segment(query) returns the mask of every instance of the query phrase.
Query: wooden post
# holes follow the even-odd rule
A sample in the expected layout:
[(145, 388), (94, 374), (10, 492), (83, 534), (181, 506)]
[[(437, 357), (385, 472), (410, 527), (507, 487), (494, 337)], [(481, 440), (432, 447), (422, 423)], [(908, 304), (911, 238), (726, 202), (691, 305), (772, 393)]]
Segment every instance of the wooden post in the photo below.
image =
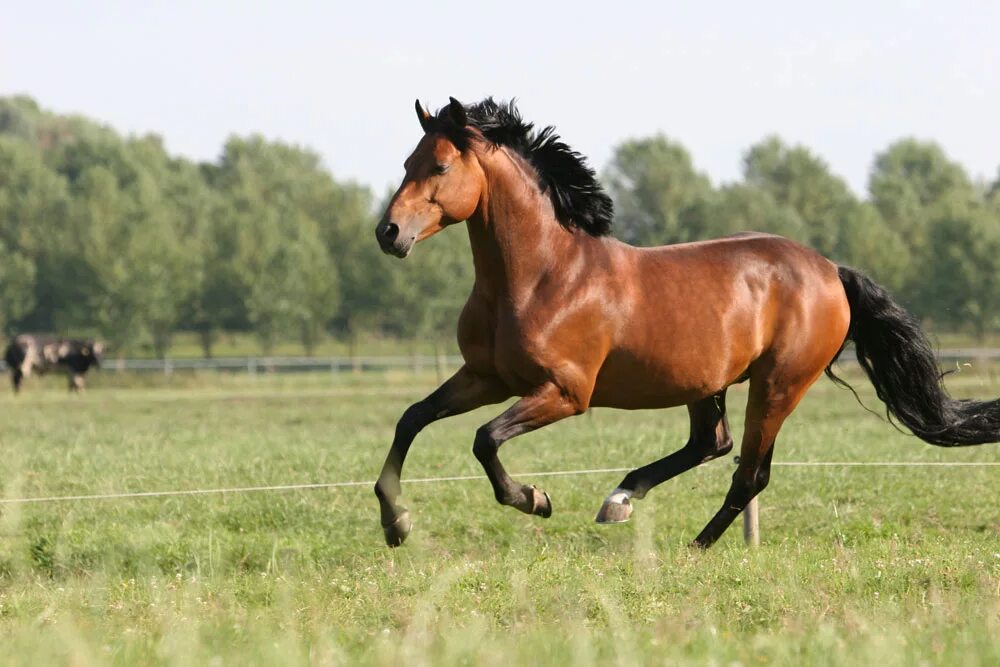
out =
[(749, 547), (758, 547), (760, 542), (759, 527), (758, 498), (755, 496), (746, 507), (743, 512), (743, 531), (745, 542)]

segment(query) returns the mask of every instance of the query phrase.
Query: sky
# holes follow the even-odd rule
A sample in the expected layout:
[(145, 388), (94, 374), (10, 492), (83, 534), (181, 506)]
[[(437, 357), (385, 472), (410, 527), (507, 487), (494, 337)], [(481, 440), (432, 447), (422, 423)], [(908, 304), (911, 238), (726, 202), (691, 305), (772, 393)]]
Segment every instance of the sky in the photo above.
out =
[(476, 2), (304, 1), (94, 2), (0, 0), (0, 95), (27, 94), (54, 112), (85, 114), (126, 133), (159, 133), (170, 151), (203, 161), (217, 158), (227, 135), (254, 133), (315, 149), (338, 179), (358, 180), (381, 192), (402, 177), (402, 162), (420, 136), (412, 102), (418, 97), (434, 109), (453, 96), (466, 103), (491, 95), (503, 99), (517, 97), (523, 116), (539, 125), (556, 125), (562, 137), (601, 170), (620, 141), (661, 132), (690, 150), (696, 166), (718, 183), (739, 179), (745, 149), (771, 133), (811, 148), (862, 195), (874, 155), (902, 136), (933, 139), (976, 178), (993, 180), (1000, 164), (1000, 3), (987, 0), (936, 2), (843, 1), (834, 3), (789, 2)]

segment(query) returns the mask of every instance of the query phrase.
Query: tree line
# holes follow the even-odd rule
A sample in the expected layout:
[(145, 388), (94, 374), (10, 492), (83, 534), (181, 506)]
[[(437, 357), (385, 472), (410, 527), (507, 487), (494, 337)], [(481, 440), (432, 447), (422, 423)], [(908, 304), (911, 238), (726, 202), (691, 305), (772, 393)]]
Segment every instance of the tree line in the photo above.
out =
[[(166, 356), (175, 331), (196, 331), (206, 356), (222, 331), (253, 332), (265, 354), (280, 340), (295, 337), (308, 355), (325, 335), (357, 340), (369, 335), (447, 340), (473, 281), (466, 235), (449, 230), (420, 248), (420, 257), (402, 263), (382, 257), (373, 238), (375, 219), (383, 201), (368, 186), (333, 178), (314, 151), (254, 136), (228, 138), (217, 160), (203, 164), (168, 154), (158, 136), (123, 136), (91, 119), (47, 112), (28, 97), (0, 97), (0, 324), (6, 333), (29, 331), (99, 336), (120, 353), (144, 347)], [(806, 243), (834, 260), (862, 268), (893, 290), (911, 310), (938, 328), (982, 336), (1000, 330), (1000, 173), (994, 183), (977, 183), (936, 144), (907, 138), (894, 143), (874, 158), (866, 199), (859, 199), (817, 154), (771, 136), (745, 152), (741, 181), (716, 186), (695, 167), (689, 154), (679, 143), (658, 135), (621, 142), (601, 175), (616, 203), (615, 234), (628, 243), (647, 245), (691, 241), (747, 230), (775, 232)]]

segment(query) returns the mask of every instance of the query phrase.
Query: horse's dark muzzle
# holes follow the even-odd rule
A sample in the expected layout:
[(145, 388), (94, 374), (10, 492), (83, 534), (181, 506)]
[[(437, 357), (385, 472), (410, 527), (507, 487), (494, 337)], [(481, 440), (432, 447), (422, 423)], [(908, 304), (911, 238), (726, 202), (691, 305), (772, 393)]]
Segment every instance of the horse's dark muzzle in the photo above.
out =
[(400, 230), (398, 225), (392, 222), (381, 221), (376, 228), (376, 238), (383, 252), (401, 258), (405, 257), (409, 252), (413, 244), (413, 239), (407, 238), (400, 238)]

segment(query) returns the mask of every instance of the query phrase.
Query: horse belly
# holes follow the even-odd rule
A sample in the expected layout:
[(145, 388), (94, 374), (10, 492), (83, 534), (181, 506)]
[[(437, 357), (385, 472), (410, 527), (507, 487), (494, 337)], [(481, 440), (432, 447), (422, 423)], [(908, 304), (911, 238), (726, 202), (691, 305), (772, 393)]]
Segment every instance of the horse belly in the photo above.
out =
[(740, 371), (731, 369), (731, 364), (722, 365), (709, 363), (704, 360), (687, 360), (680, 354), (668, 354), (655, 358), (642, 358), (623, 352), (612, 352), (603, 365), (598, 375), (590, 405), (596, 407), (610, 407), (624, 409), (654, 409), (686, 405), (716, 394), (737, 379)]

